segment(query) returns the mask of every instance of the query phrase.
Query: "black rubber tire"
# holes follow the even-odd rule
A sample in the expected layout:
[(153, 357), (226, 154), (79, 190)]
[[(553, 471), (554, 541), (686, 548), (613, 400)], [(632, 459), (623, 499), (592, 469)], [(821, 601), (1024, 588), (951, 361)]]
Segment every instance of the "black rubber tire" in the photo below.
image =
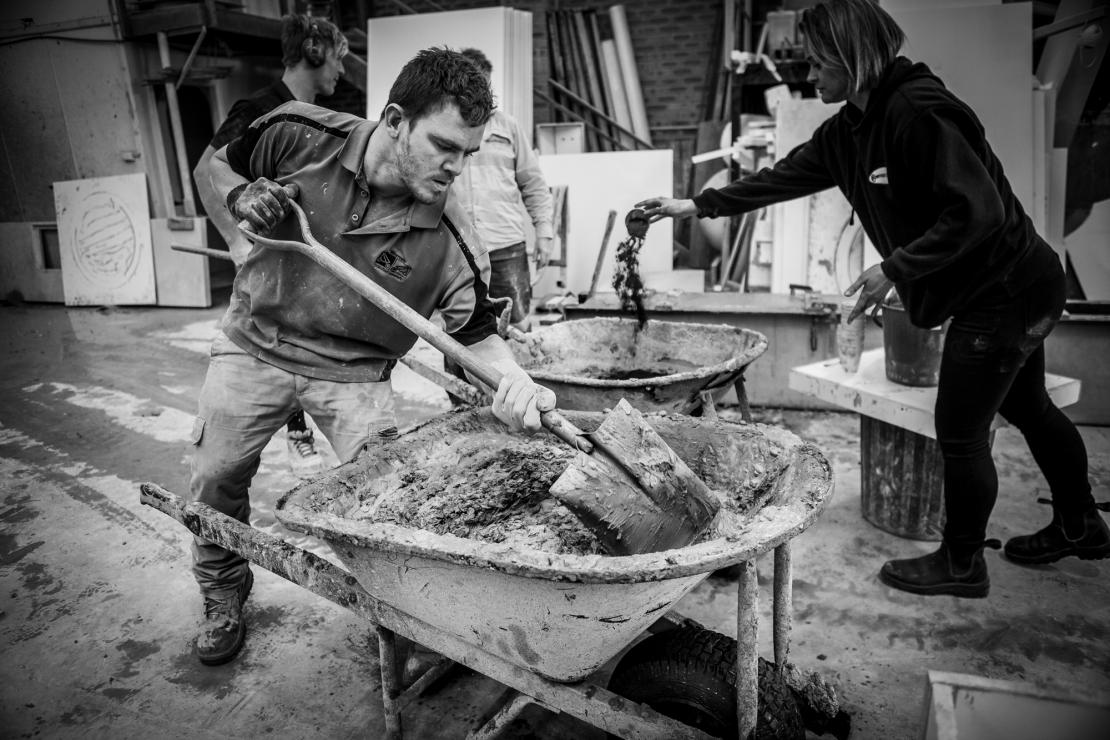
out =
[[(735, 739), (738, 732), (735, 697), (737, 644), (735, 639), (703, 628), (681, 627), (648, 637), (632, 648), (621, 660), (614, 670), (607, 687), (616, 694), (649, 706), (661, 713), (716, 737)], [(806, 732), (793, 692), (773, 664), (759, 658), (758, 675), (758, 717), (753, 740), (805, 740)]]

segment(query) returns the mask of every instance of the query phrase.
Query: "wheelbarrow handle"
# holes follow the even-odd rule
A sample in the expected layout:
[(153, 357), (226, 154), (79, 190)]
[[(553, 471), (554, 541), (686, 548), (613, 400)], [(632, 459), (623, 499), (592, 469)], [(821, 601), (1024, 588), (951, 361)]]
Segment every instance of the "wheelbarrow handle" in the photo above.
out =
[[(495, 391), (503, 378), (502, 373), (420, 314), (397, 298), (315, 239), (311, 232), (306, 214), (296, 201), (290, 201), (290, 206), (298, 221), (305, 242), (274, 239), (250, 231), (246, 222), (240, 222), (238, 228), (246, 237), (254, 242), (270, 248), (298, 252), (312, 260), (335, 276), (400, 324), (428, 342)], [(542, 425), (565, 442), (586, 453), (592, 452), (593, 446), (581, 431), (554, 409), (540, 413)]]

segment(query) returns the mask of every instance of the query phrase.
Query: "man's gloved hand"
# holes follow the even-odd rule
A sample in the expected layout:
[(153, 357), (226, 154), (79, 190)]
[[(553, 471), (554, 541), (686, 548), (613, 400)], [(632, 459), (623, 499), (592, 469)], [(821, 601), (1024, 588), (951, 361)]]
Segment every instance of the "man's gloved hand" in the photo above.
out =
[(517, 369), (504, 374), (493, 400), (492, 409), (495, 416), (514, 431), (524, 431), (532, 433), (541, 430), (540, 413), (555, 408), (556, 400), (554, 392), (533, 382), (527, 374)]
[(257, 233), (265, 233), (282, 221), (288, 212), (290, 201), (299, 195), (299, 187), (294, 184), (283, 185), (265, 178), (259, 178), (253, 182), (232, 190), (228, 197), (228, 207), (231, 214), (239, 221), (245, 221), (251, 230)]

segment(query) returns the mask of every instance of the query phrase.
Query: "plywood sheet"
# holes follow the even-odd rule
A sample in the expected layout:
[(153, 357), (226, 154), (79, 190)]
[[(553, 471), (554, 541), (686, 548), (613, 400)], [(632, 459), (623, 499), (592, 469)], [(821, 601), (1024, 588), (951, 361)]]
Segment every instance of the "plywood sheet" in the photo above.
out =
[(1094, 204), (1088, 217), (1080, 227), (1066, 236), (1064, 240), (1067, 253), (1074, 268), (1075, 275), (1083, 290), (1085, 299), (1095, 301), (1110, 301), (1110, 200), (1104, 200)]
[(903, 53), (912, 60), (926, 63), (945, 85), (971, 107), (984, 125), (988, 141), (1002, 163), (1011, 187), (1026, 211), (1035, 212), (1033, 200), (1033, 81), (1029, 65), (1032, 59), (1032, 2), (998, 4), (975, 4), (959, 7), (947, 6), (917, 10), (895, 8), (890, 12), (909, 38)]
[[(774, 222), (774, 249), (772, 261), (772, 292), (788, 293), (790, 284), (807, 284), (819, 292), (837, 292), (835, 264), (836, 249), (843, 227), (848, 221), (851, 209), (843, 195), (835, 188), (808, 197), (782, 203), (772, 207)], [(842, 105), (829, 105), (816, 98), (798, 99), (789, 98), (781, 101), (776, 111), (775, 132), (776, 159), (781, 159), (797, 146), (809, 140), (818, 126), (837, 112)]]
[(202, 217), (187, 219), (150, 219), (157, 293), (157, 305), (162, 306), (189, 307), (210, 307), (212, 303), (209, 264), (209, 258), (200, 254), (185, 252), (173, 249), (174, 245), (201, 248), (207, 248), (207, 219)]
[[(600, 249), (609, 210), (616, 210), (617, 218), (609, 243), (598, 284), (598, 292), (611, 292), (617, 244), (627, 236), (623, 218), (636, 203), (648, 197), (673, 194), (673, 151), (668, 149), (632, 152), (603, 152), (540, 156), (539, 160), (548, 186), (566, 185), (567, 189), (567, 259), (565, 283), (567, 290), (576, 293), (588, 291)], [(672, 271), (673, 267), (673, 230), (657, 224), (649, 230), (639, 257), (641, 273)]]
[(420, 50), (443, 45), (453, 49), (471, 47), (483, 51), (492, 63), (491, 84), (498, 106), (511, 115), (530, 133), (532, 125), (532, 56), (531, 13), (502, 7), (414, 14), (370, 19), (368, 23), (367, 92), (367, 118), (377, 121), (386, 102), (394, 80), (404, 65)]
[(145, 174), (137, 174), (53, 183), (61, 252), (63, 285), (66, 305), (150, 305), (156, 302), (155, 278)]

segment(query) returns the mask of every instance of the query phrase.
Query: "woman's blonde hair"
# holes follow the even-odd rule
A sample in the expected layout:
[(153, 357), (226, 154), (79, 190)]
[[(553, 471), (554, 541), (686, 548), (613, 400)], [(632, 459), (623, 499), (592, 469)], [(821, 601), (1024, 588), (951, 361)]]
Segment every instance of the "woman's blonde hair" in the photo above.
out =
[(856, 93), (875, 88), (889, 64), (893, 62), (906, 39), (905, 34), (889, 14), (873, 0), (828, 0), (803, 11), (800, 28), (804, 35), (807, 52), (822, 66), (843, 69), (848, 73)]

